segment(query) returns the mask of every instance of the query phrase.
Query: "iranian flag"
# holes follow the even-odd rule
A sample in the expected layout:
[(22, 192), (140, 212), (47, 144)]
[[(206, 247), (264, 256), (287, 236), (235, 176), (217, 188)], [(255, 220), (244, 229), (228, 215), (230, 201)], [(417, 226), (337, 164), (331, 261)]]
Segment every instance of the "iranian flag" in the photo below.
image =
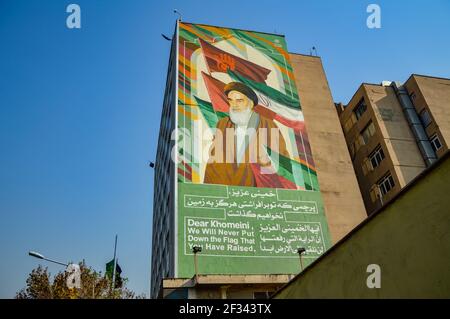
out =
[(251, 166), (257, 187), (293, 189), (298, 189), (295, 177), (295, 172), (302, 172), (302, 177), (304, 184), (304, 189), (309, 190), (318, 190), (318, 185), (317, 176), (315, 172), (307, 166), (299, 162), (278, 153), (265, 146), (270, 157), (272, 164), (273, 173), (268, 173), (264, 174), (264, 168), (257, 163), (252, 163)]
[(276, 174), (284, 179), (296, 184), (295, 177), (295, 171), (301, 171), (304, 179), (305, 189), (308, 190), (318, 190), (318, 186), (317, 173), (310, 167), (297, 161), (287, 157), (274, 151), (266, 146), (267, 152), (272, 162), (273, 168), (277, 169), (276, 170)]
[(254, 90), (258, 97), (259, 105), (267, 109), (272, 113), (278, 115), (274, 119), (287, 126), (300, 131), (304, 130), (304, 120), (300, 105), (298, 100), (283, 93), (263, 83), (255, 82), (232, 71), (228, 70), (227, 72), (234, 81), (243, 83)]
[(197, 103), (197, 105), (201, 112), (205, 120), (210, 128), (214, 128), (217, 126), (217, 122), (221, 119), (227, 116), (227, 113), (216, 111), (211, 103), (207, 101), (201, 99), (197, 97), (195, 97), (195, 99)]
[[(285, 126), (290, 127), (297, 131), (304, 131), (303, 116), (298, 99), (285, 94), (269, 86), (265, 82), (271, 70), (267, 69), (252, 62), (239, 57), (222, 50), (199, 38), (199, 40), (209, 73), (216, 72), (227, 73), (234, 81), (241, 82), (252, 88), (258, 96), (259, 104), (256, 109), (261, 114), (271, 119), (275, 119)], [(202, 73), (203, 77), (214, 108), (219, 111), (224, 112), (228, 112), (228, 106), (227, 99), (223, 92), (224, 83), (203, 72)]]
[[(282, 99), (287, 100), (288, 98), (284, 96), (275, 100), (270, 99), (264, 94), (254, 89), (258, 96), (259, 104), (255, 108), (256, 112), (270, 119), (275, 120), (288, 127), (292, 128), (296, 131), (302, 132), (305, 130), (304, 126), (303, 117), (301, 116), (301, 112), (297, 101), (297, 109), (291, 111), (290, 109), (280, 104), (279, 100), (283, 101)], [(202, 74), (212, 106), (216, 112), (228, 112), (229, 107), (226, 96), (224, 92), (225, 83), (224, 83), (208, 74), (202, 71)], [(266, 88), (266, 94), (274, 94), (276, 90), (268, 92)], [(289, 102), (294, 105), (294, 100)], [(302, 120), (298, 120), (299, 116)], [(271, 89), (270, 87), (266, 86), (267, 88)]]

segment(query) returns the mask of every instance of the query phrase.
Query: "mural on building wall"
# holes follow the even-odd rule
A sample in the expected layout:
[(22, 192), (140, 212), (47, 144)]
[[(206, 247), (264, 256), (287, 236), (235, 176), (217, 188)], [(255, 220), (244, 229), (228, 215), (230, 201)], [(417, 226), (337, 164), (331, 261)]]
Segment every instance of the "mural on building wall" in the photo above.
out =
[[(202, 257), (209, 261), (202, 266), (205, 273), (295, 273), (298, 269), (297, 247), (306, 247), (306, 258), (314, 260), (329, 247), (328, 229), (325, 221), (316, 172), (284, 36), (202, 25), (180, 23), (178, 34), (178, 132), (177, 142), (178, 178), (178, 275), (191, 275), (192, 268), (188, 259), (193, 245), (202, 246)], [(255, 267), (253, 258), (259, 258), (263, 262)], [(269, 257), (278, 257), (277, 261), (273, 260), (268, 264)], [(224, 260), (218, 257), (239, 257)]]
[[(318, 190), (317, 177), (291, 66), (283, 37), (238, 30), (188, 24), (181, 24), (179, 47), (179, 126), (191, 130), (193, 121), (197, 120), (198, 139), (202, 139), (202, 147), (192, 148), (190, 152), (184, 154), (178, 173), (181, 180), (186, 182), (311, 190)], [(238, 137), (243, 127), (248, 131), (247, 140)], [(273, 173), (261, 172), (261, 168), (271, 165)], [(193, 143), (198, 142), (190, 137)]]

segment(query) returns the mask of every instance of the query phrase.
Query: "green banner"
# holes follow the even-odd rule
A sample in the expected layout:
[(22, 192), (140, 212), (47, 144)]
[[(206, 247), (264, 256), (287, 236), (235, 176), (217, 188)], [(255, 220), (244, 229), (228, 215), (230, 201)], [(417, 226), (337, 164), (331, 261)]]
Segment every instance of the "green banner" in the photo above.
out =
[(203, 274), (244, 274), (297, 273), (299, 269), (298, 247), (307, 250), (303, 255), (305, 266), (331, 247), (320, 192), (301, 192), (294, 190), (214, 185), (180, 184), (178, 188), (178, 223), (179, 233), (184, 235), (178, 237), (179, 257), (179, 276), (184, 277), (192, 276), (194, 269), (192, 246), (202, 247), (199, 257), (199, 271)]

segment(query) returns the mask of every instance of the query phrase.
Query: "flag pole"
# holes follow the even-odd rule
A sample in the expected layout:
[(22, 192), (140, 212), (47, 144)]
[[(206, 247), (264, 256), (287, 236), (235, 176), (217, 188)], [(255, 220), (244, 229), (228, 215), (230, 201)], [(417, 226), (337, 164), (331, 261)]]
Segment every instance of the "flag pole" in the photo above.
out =
[(115, 285), (116, 268), (117, 262), (116, 256), (117, 242), (117, 237), (118, 239), (117, 233), (115, 237), (114, 254), (114, 263), (113, 270), (112, 287), (112, 291), (114, 291)]

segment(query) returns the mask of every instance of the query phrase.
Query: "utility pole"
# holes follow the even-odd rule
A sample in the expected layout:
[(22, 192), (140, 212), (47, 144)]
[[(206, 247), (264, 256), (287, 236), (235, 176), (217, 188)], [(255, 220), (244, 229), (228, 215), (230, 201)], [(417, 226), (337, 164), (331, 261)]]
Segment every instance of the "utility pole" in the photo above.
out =
[(114, 254), (114, 263), (112, 283), (112, 291), (114, 291), (115, 285), (116, 268), (117, 262), (116, 255), (117, 243), (117, 239), (118, 237), (116, 233), (115, 239)]
[(197, 283), (198, 272), (198, 268), (197, 253), (201, 252), (202, 250), (202, 248), (198, 246), (194, 246), (193, 245), (192, 250), (194, 254), (194, 266), (195, 276), (195, 280)]
[(377, 186), (378, 194), (379, 199), (381, 204), (381, 208), (384, 204), (383, 201), (383, 195), (379, 186)]
[(303, 254), (306, 250), (305, 248), (301, 247), (297, 249), (297, 253), (299, 254), (300, 264), (301, 271), (303, 271), (302, 256), (302, 252)]
[(33, 251), (30, 251), (28, 254), (33, 257), (40, 259), (41, 259), (57, 264), (67, 267), (68, 267), (69, 264), (68, 263), (64, 263), (50, 259), (45, 257), (41, 254), (37, 252)]

